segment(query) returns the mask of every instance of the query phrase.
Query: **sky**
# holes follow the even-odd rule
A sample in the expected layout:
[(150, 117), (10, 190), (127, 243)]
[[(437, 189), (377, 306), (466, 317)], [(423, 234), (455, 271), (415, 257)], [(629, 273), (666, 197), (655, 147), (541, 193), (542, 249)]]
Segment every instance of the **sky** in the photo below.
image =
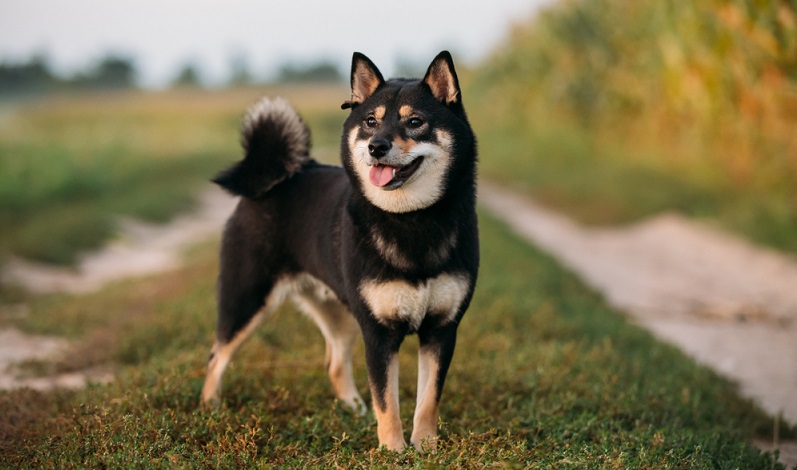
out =
[(487, 56), (508, 35), (510, 23), (527, 19), (540, 6), (553, 0), (492, 0), (473, 2), (458, 0), (327, 1), (215, 0), (0, 0), (0, 60), (18, 62), (43, 52), (57, 72), (67, 75), (86, 68), (108, 52), (134, 58), (142, 85), (156, 87), (166, 85), (186, 63), (195, 63), (210, 83), (220, 83), (229, 77), (230, 65), (235, 57), (243, 57), (255, 77), (269, 78), (281, 64), (305, 65), (322, 59), (331, 60), (347, 72), (353, 51), (362, 52), (371, 58), (385, 75), (390, 76), (399, 58), (414, 63), (428, 63), (441, 49), (450, 49), (456, 61), (475, 63)]

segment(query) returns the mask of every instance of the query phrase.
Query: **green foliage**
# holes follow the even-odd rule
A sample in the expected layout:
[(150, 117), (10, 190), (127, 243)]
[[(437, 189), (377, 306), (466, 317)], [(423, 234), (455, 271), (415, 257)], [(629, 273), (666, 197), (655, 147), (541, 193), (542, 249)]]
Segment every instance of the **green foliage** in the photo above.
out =
[(114, 55), (109, 55), (99, 60), (95, 67), (87, 73), (78, 75), (69, 81), (72, 87), (82, 89), (122, 89), (134, 87), (136, 82), (136, 68), (133, 60), (126, 57)]
[[(739, 398), (732, 385), (625, 321), (575, 279), (489, 218), (482, 217), (483, 265), (476, 296), (460, 328), (458, 347), (445, 389), (441, 412), (441, 440), (437, 454), (421, 455), (410, 449), (400, 454), (376, 449), (374, 416), (356, 417), (335, 401), (323, 370), (324, 340), (308, 319), (287, 307), (268, 320), (242, 348), (226, 374), (220, 409), (198, 410), (198, 399), (213, 331), (213, 278), (217, 268), (213, 246), (192, 251), (190, 265), (183, 271), (140, 281), (122, 283), (87, 297), (33, 299), (31, 315), (18, 326), (40, 332), (68, 334), (89, 344), (82, 347), (95, 353), (93, 364), (114, 361), (121, 365), (115, 383), (76, 392), (42, 394), (29, 391), (0, 392), (0, 414), (11, 418), (0, 422), (1, 466), (292, 467), (474, 467), (478, 466), (612, 468), (772, 468), (772, 458), (747, 443), (752, 436), (769, 438), (773, 423), (747, 401)], [(405, 427), (409, 427), (415, 398), (417, 339), (408, 337), (400, 355), (400, 389)], [(366, 390), (362, 344), (355, 351), (356, 382)]]
[[(797, 232), (797, 200), (793, 189), (797, 184), (797, 71), (797, 11), (792, 1), (709, 0), (704, 2), (591, 0), (570, 0), (557, 2), (526, 23), (516, 27), (505, 44), (470, 79), (470, 114), (483, 139), (482, 158), (485, 173), (514, 181), (579, 216), (588, 211), (592, 221), (611, 223), (635, 218), (667, 208), (716, 218), (725, 226), (768, 244), (797, 251), (797, 238), (788, 235)], [(569, 171), (546, 173), (551, 166), (562, 170), (570, 163)], [(624, 175), (622, 179), (601, 179), (607, 174)]]
[(172, 87), (200, 87), (202, 84), (201, 74), (198, 68), (198, 66), (192, 63), (187, 63), (179, 70), (172, 82)]
[(0, 62), (0, 97), (8, 97), (23, 96), (27, 94), (38, 94), (62, 90), (106, 90), (131, 88), (136, 85), (137, 73), (135, 63), (131, 58), (112, 54), (102, 57), (85, 70), (69, 78), (59, 76), (53, 72), (46, 56), (38, 53), (25, 62)]
[(44, 92), (54, 87), (58, 80), (51, 71), (46, 58), (42, 55), (37, 55), (32, 57), (26, 62), (14, 63), (6, 62), (0, 63), (0, 95), (18, 94), (28, 92)]
[(330, 61), (322, 61), (305, 66), (290, 64), (285, 64), (280, 68), (277, 79), (278, 83), (330, 83), (341, 82), (343, 78), (336, 64)]

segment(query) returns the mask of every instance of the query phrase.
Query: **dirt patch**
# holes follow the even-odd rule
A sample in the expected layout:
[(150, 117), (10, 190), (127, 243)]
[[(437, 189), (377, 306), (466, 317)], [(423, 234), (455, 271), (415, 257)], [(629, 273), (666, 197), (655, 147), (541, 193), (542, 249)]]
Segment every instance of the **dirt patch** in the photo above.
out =
[(41, 391), (57, 388), (75, 389), (84, 387), (89, 382), (109, 382), (112, 377), (106, 372), (88, 370), (48, 375), (39, 375), (31, 374), (19, 365), (32, 361), (50, 362), (59, 360), (70, 348), (71, 344), (67, 341), (60, 338), (26, 334), (14, 328), (0, 329), (0, 389), (6, 390), (26, 387)]
[(136, 276), (147, 275), (174, 269), (180, 266), (180, 255), (185, 248), (204, 239), (220, 234), (224, 222), (231, 213), (237, 200), (214, 188), (201, 193), (196, 211), (178, 217), (167, 224), (156, 225), (130, 219), (120, 219), (120, 234), (110, 243), (100, 250), (84, 255), (74, 268), (63, 268), (17, 259), (9, 261), (1, 276), (2, 282), (19, 285), (32, 292), (42, 293), (53, 292), (84, 293), (98, 290), (110, 282)]
[[(224, 222), (232, 211), (237, 200), (214, 188), (201, 193), (197, 210), (178, 217), (168, 224), (155, 225), (129, 219), (120, 220), (120, 234), (103, 249), (84, 255), (75, 268), (62, 268), (16, 259), (9, 262), (0, 276), (3, 283), (18, 285), (34, 293), (66, 292), (79, 294), (99, 290), (108, 283), (136, 276), (148, 275), (180, 267), (182, 252), (191, 245), (220, 234)], [(81, 388), (89, 381), (107, 381), (112, 379), (107, 372), (86, 370), (50, 375), (32, 376), (18, 365), (31, 361), (58, 362), (65, 352), (77, 346), (59, 338), (26, 334), (14, 328), (0, 328), (0, 389), (28, 387), (39, 390), (46, 390), (54, 388)]]
[(522, 236), (549, 253), (578, 275), (589, 285), (602, 293), (611, 305), (625, 312), (660, 339), (676, 345), (691, 356), (740, 384), (742, 393), (752, 398), (772, 415), (782, 414), (787, 421), (797, 424), (797, 270), (797, 263), (794, 258), (749, 243), (675, 214), (666, 214), (622, 228), (588, 228), (502, 188), (481, 182), (479, 189), (480, 202)]

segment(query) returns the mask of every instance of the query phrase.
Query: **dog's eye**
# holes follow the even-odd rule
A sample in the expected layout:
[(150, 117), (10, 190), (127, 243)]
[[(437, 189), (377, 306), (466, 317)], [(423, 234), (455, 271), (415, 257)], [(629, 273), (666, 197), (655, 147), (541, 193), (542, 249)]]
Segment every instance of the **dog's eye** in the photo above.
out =
[(415, 117), (410, 119), (407, 123), (408, 127), (416, 129), (420, 127), (424, 124), (424, 121), (419, 118)]
[(370, 116), (365, 120), (365, 123), (366, 127), (371, 128), (376, 127), (377, 123), (376, 117)]

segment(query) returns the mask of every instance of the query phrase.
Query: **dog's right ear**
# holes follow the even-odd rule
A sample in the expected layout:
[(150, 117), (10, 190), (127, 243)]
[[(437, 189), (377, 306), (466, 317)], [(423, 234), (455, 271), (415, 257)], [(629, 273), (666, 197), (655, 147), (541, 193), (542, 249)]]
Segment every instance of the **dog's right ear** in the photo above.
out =
[(370, 59), (358, 52), (354, 52), (352, 60), (351, 75), (351, 100), (345, 102), (341, 105), (341, 109), (353, 108), (362, 103), (369, 97), (384, 83), (384, 79), (380, 72)]

